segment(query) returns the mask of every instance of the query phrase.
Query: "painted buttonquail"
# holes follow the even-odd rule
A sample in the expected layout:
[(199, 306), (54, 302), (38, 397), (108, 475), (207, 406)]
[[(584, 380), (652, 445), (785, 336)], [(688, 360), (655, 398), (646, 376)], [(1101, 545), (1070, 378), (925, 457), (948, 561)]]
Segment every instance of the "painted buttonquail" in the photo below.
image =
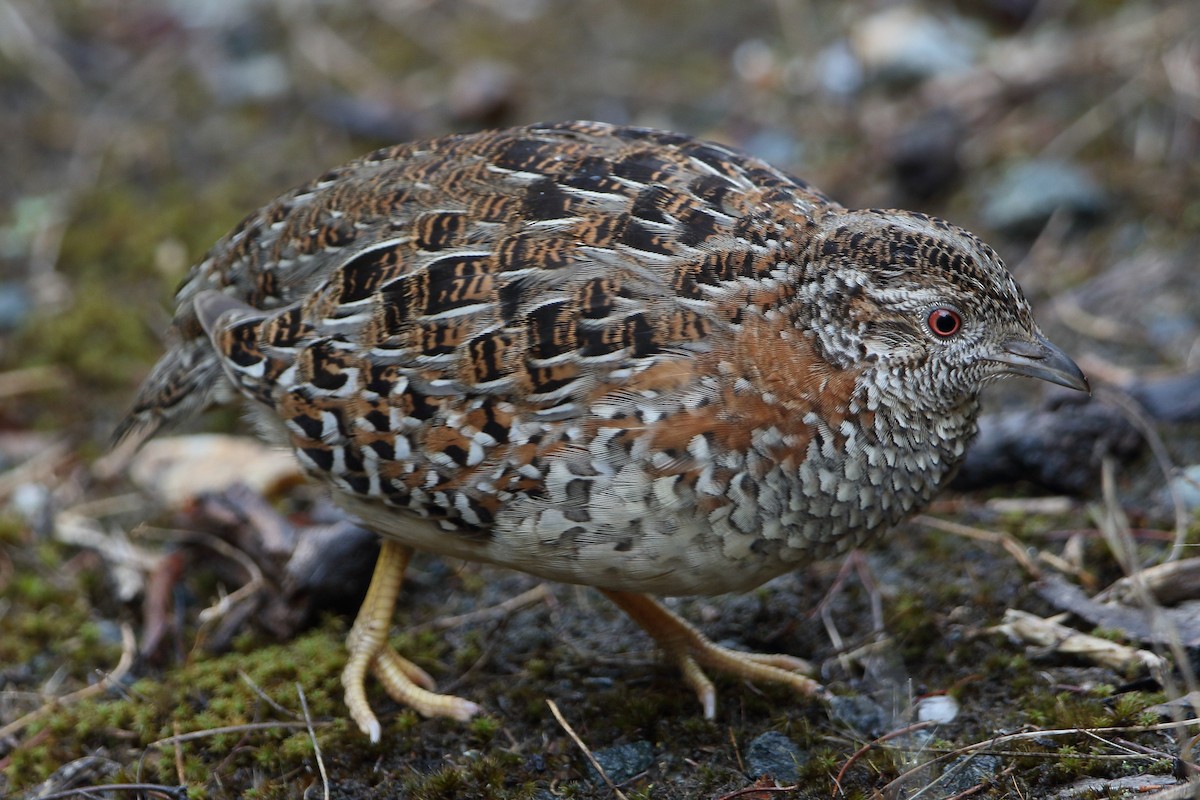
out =
[(426, 714), (466, 718), (480, 710), (473, 702), (433, 692), (430, 678), (385, 641), (405, 567), (414, 548), (509, 567), (558, 581), (595, 586), (633, 617), (675, 659), (711, 717), (716, 695), (703, 667), (814, 690), (799, 658), (727, 651), (646, 595), (709, 595), (752, 588), (790, 569), (859, 545), (927, 502), (958, 465), (976, 428), (979, 391), (991, 379), (1014, 373), (1086, 390), (1079, 367), (1041, 335), (1025, 299), (993, 250), (969, 232), (928, 216), (896, 210), (847, 210), (798, 179), (734, 149), (659, 131), (577, 121), (465, 135), (383, 149), (329, 172), (251, 214), (189, 273), (178, 293), (173, 345), (151, 373), (117, 436), (125, 453), (163, 426), (241, 394), (266, 437), (292, 449), (308, 473), (329, 486), (336, 501), (384, 537), (384, 545), (364, 605), (348, 638), (349, 658), (343, 677), (350, 713), (373, 740), (381, 733), (362, 686), (370, 670), (396, 699)]

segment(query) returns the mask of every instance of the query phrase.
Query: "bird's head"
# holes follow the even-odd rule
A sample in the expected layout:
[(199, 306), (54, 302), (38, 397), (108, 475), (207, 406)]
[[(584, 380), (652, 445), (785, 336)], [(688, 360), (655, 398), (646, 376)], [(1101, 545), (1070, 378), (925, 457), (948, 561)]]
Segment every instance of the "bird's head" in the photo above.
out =
[(860, 366), (877, 376), (882, 391), (920, 392), (923, 396), (909, 398), (940, 406), (953, 406), (976, 396), (984, 383), (1004, 375), (1023, 375), (1088, 392), (1088, 383), (1076, 364), (1040, 332), (1024, 295), (994, 251), (974, 235), (942, 220), (902, 211), (862, 210), (828, 214), (819, 221), (821, 229), (810, 252), (806, 291), (824, 293), (808, 306), (823, 309), (809, 324), (827, 357), (843, 366)]

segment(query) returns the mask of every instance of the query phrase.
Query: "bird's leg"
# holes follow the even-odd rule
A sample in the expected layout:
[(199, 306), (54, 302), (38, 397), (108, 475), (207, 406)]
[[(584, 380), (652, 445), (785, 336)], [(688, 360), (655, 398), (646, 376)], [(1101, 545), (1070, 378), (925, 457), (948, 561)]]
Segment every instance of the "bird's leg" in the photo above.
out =
[(703, 671), (705, 667), (738, 675), (747, 679), (783, 683), (806, 695), (815, 693), (821, 687), (817, 682), (799, 673), (812, 671), (810, 665), (802, 659), (782, 654), (761, 654), (736, 651), (716, 645), (693, 626), (649, 596), (622, 591), (600, 590), (661, 645), (682, 671), (685, 682), (695, 691), (702, 704), (705, 718), (715, 717), (716, 695), (714, 686)]
[(478, 705), (458, 697), (433, 693), (434, 681), (424, 670), (399, 655), (387, 642), (387, 635), (404, 574), (412, 554), (412, 549), (393, 541), (384, 540), (367, 593), (346, 642), (349, 656), (342, 675), (346, 703), (351, 717), (372, 742), (379, 742), (381, 727), (366, 698), (364, 680), (368, 670), (378, 679), (393, 699), (428, 717), (441, 716), (465, 721), (481, 711)]

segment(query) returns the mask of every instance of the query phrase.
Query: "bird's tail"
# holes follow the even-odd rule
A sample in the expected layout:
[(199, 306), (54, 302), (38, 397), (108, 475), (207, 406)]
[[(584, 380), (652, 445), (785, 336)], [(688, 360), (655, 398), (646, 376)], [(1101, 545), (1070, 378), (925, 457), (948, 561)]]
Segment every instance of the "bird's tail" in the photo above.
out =
[(140, 387), (132, 408), (113, 433), (111, 450), (105, 461), (108, 467), (117, 470), (153, 435), (187, 420), (209, 407), (227, 400), (232, 392), (208, 336), (201, 332), (199, 336), (187, 340), (171, 348), (158, 362)]

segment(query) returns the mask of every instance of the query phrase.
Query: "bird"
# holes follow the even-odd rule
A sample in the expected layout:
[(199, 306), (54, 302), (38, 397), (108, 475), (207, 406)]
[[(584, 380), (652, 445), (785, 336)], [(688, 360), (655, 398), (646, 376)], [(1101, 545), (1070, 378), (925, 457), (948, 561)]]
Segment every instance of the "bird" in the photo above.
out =
[(124, 451), (212, 406), (242, 400), (262, 437), (293, 452), (304, 471), (382, 540), (380, 556), (348, 641), (342, 681), (349, 715), (374, 742), (383, 730), (365, 694), (369, 674), (397, 701), (427, 716), (467, 720), (483, 708), (470, 700), (436, 692), (432, 678), (386, 641), (406, 567), (415, 550), (495, 565), (601, 591), (657, 641), (713, 718), (717, 695), (706, 670), (783, 684), (805, 695), (822, 690), (798, 656), (740, 652), (715, 644), (657, 597), (735, 593), (869, 542), (927, 503), (952, 476), (976, 430), (981, 388), (1002, 376), (1027, 376), (1087, 392), (1080, 367), (1040, 331), (1027, 300), (995, 251), (975, 235), (942, 219), (903, 210), (845, 208), (806, 182), (732, 147), (667, 131), (594, 122), (561, 122), (462, 134), (379, 149), (284, 194), (248, 216), (192, 267), (178, 290), (168, 349), (149, 373), (113, 440)]

